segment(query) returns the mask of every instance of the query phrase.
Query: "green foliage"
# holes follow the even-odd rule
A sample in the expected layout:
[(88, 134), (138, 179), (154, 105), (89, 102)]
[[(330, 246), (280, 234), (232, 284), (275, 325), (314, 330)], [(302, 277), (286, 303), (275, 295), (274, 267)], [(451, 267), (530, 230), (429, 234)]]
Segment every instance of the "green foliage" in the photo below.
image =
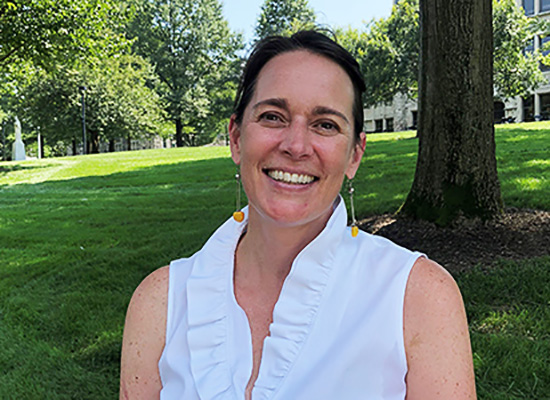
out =
[[(177, 145), (202, 143), (204, 139), (209, 140), (214, 133), (208, 129), (219, 129), (220, 121), (228, 119), (231, 113), (229, 106), (237, 81), (239, 66), (236, 52), (242, 48), (242, 38), (232, 33), (223, 17), (220, 0), (178, 0), (174, 1), (160, 0), (153, 1), (135, 0), (135, 17), (129, 27), (129, 35), (136, 40), (132, 46), (136, 52), (149, 60), (154, 66), (160, 82), (156, 89), (164, 101), (169, 119), (175, 123)], [(185, 126), (187, 134), (183, 134)]]
[(288, 35), (298, 30), (312, 28), (315, 23), (315, 13), (309, 4), (308, 0), (265, 0), (262, 6), (255, 30), (256, 41), (257, 40), (274, 35)]
[(120, 7), (119, 2), (111, 0), (19, 0), (11, 2), (3, 2), (0, 6), (0, 71), (9, 65), (27, 61), (35, 65), (49, 69), (55, 67), (56, 62), (83, 58), (90, 54), (98, 55), (115, 53), (125, 46), (125, 41), (121, 32), (122, 24), (126, 17), (126, 11)]
[(547, 23), (542, 20), (527, 17), (522, 8), (518, 6), (514, 0), (493, 0), (494, 62), (494, 82), (498, 97), (505, 99), (517, 96), (526, 96), (542, 84), (545, 80), (539, 67), (543, 58), (540, 51), (526, 51), (526, 47), (533, 41), (536, 36), (548, 31)]
[(398, 94), (402, 94), (410, 98), (416, 98), (420, 47), (418, 0), (400, 0), (393, 8), (389, 18), (374, 22), (368, 35), (365, 48), (359, 59), (366, 79), (367, 86), (366, 103), (370, 105), (380, 103), (389, 102)]
[(340, 44), (350, 51), (359, 62), (366, 84), (366, 92), (364, 98), (365, 106), (371, 106), (383, 103), (390, 103), (398, 93), (410, 98), (416, 98), (417, 94), (418, 65), (420, 48), (418, 0), (400, 0), (393, 8), (389, 18), (370, 22), (365, 33), (351, 28), (337, 30), (337, 36)]
[[(393, 8), (390, 17), (369, 23), (368, 32), (363, 33), (355, 32), (351, 29), (342, 33), (344, 45), (355, 54), (361, 66), (367, 86), (365, 105), (370, 106), (391, 102), (398, 93), (410, 98), (417, 97), (420, 47), (419, 5), (418, 0), (400, 0)], [(549, 32), (548, 23), (539, 19), (528, 18), (514, 0), (493, 0), (494, 59), (493, 64), (495, 89), (498, 97), (505, 99), (516, 96), (525, 96), (545, 81), (539, 68), (541, 62), (550, 64), (550, 56), (543, 57), (540, 51), (528, 52), (524, 50), (535, 35), (545, 35)]]
[(106, 141), (129, 137), (141, 137), (157, 133), (161, 124), (162, 112), (158, 95), (149, 87), (154, 83), (155, 77), (149, 64), (139, 57), (130, 55), (122, 55), (117, 57), (105, 58), (78, 68), (60, 67), (52, 73), (41, 72), (36, 74), (29, 85), (22, 92), (22, 101), (18, 108), (19, 114), (25, 117), (26, 127), (40, 133), (52, 145), (60, 141), (68, 144), (75, 140), (80, 141), (81, 129), (81, 105), (82, 93), (79, 89), (85, 86), (86, 126), (92, 151), (97, 153), (99, 140)]

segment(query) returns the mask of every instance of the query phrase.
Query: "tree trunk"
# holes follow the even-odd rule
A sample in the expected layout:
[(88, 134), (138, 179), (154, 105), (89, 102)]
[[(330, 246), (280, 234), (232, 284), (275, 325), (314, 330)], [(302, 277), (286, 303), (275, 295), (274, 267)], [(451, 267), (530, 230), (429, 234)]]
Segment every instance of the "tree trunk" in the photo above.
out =
[(128, 134), (127, 137), (127, 151), (131, 151), (132, 150), (131, 146), (132, 142), (130, 134)]
[(502, 202), (496, 166), (493, 114), (492, 40), (492, 0), (420, 0), (421, 50), (419, 84), (419, 151), (415, 176), (411, 190), (400, 212), (446, 225), (459, 216), (490, 218), (501, 212)]
[(115, 141), (114, 139), (110, 139), (109, 141), (109, 145), (108, 150), (110, 152), (115, 152)]
[(76, 139), (73, 138), (72, 141), (72, 155), (75, 156), (78, 154), (77, 151), (77, 146)]
[(175, 120), (176, 132), (176, 147), (182, 147), (184, 146), (183, 137), (183, 127), (182, 122), (180, 118), (178, 118)]

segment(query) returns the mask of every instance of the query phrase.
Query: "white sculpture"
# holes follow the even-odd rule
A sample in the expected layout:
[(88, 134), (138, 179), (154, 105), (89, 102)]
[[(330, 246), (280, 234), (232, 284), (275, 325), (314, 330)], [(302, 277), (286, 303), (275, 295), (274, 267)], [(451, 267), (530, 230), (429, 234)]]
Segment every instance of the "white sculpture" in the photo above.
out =
[(19, 120), (16, 115), (14, 124), (15, 136), (15, 141), (12, 148), (12, 161), (22, 161), (26, 159), (25, 148), (24, 142), (22, 141), (21, 130), (21, 125)]

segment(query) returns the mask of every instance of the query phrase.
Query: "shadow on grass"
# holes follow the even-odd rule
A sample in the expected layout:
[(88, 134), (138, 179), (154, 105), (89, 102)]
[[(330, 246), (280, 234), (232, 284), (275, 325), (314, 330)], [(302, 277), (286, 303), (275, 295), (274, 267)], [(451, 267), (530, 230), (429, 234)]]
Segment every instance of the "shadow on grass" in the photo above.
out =
[(30, 165), (15, 164), (11, 165), (0, 165), (0, 175), (4, 175), (11, 172), (18, 171), (27, 170), (40, 169), (47, 168), (50, 166), (48, 165)]

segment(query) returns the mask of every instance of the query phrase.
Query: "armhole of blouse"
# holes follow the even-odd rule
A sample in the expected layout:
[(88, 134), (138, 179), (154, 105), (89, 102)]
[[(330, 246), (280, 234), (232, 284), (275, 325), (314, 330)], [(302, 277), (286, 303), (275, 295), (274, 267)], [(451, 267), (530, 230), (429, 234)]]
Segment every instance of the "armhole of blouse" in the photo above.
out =
[(166, 346), (172, 334), (173, 312), (174, 302), (173, 295), (173, 271), (175, 270), (171, 262), (169, 266), (168, 277), (168, 282), (167, 303), (166, 312), (165, 341), (164, 345)]

